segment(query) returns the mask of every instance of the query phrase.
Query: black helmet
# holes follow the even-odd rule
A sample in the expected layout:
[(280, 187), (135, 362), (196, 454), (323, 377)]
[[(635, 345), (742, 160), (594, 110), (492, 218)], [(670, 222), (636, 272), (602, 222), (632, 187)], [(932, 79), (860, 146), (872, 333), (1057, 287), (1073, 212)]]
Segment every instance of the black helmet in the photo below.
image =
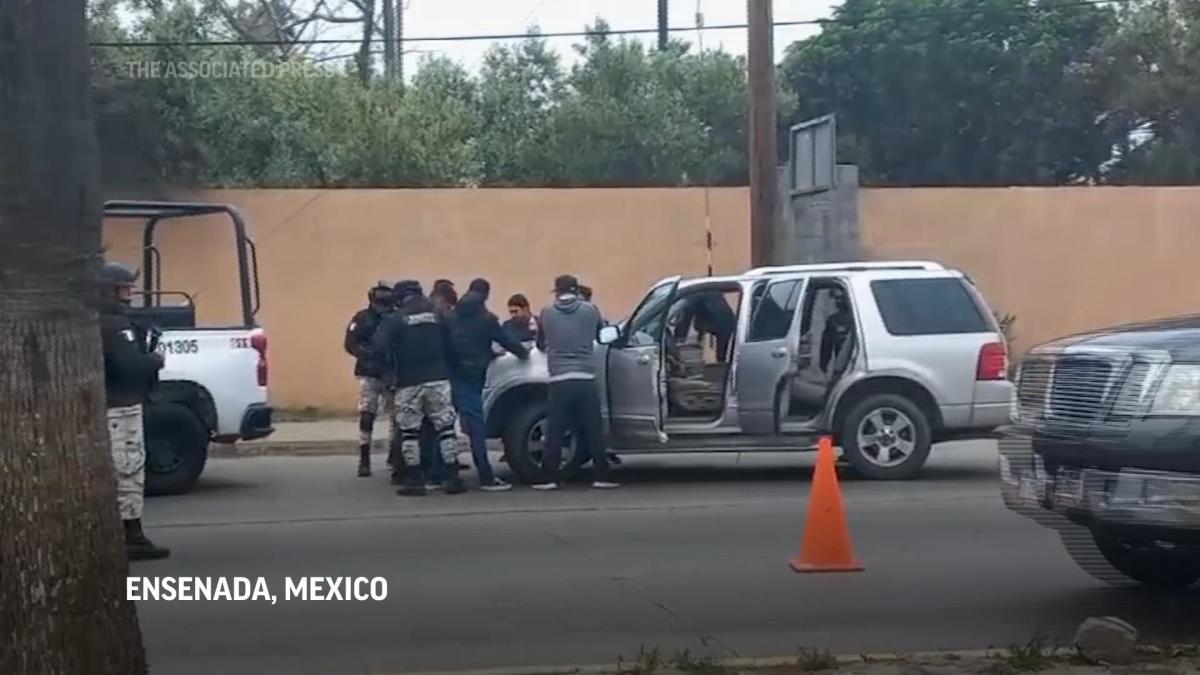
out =
[(419, 295), (423, 294), (423, 289), (419, 281), (413, 280), (403, 280), (394, 285), (393, 292), (397, 301), (403, 301), (408, 295)]
[(101, 268), (98, 274), (99, 281), (115, 286), (131, 286), (135, 284), (138, 278), (138, 273), (119, 263), (113, 262), (106, 262)]
[(386, 282), (381, 280), (374, 285), (368, 292), (368, 301), (374, 304), (377, 296), (393, 296), (393, 290), (392, 286)]

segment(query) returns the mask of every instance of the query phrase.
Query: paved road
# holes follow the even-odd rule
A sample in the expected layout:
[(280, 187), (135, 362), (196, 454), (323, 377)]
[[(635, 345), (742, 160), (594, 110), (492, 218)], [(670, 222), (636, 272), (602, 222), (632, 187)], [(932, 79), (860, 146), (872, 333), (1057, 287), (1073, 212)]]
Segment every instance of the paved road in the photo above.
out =
[(807, 645), (848, 653), (1003, 646), (1036, 636), (1064, 639), (1086, 615), (1117, 614), (1137, 623), (1150, 638), (1200, 640), (1200, 603), (1196, 595), (1163, 597), (1107, 588), (1074, 568), (1054, 535), (1002, 508), (994, 482), (995, 446), (975, 443), (941, 446), (921, 480), (904, 483), (843, 482), (856, 547), (868, 570), (858, 575), (795, 575), (785, 565), (800, 540), (812, 458), (808, 456), (669, 458), (627, 460), (621, 491), (595, 492), (582, 487), (546, 494), (519, 489), (505, 494), (435, 495), (422, 500), (396, 498), (382, 475), (369, 480), (353, 478), (351, 457), (214, 460), (196, 493), (149, 501), (147, 522), (156, 540), (175, 549), (171, 560), (135, 565), (138, 575), (266, 576), (282, 597), (284, 576), (382, 576), (388, 580), (389, 598), (381, 603), (140, 602), (138, 606), (154, 672), (161, 674), (330, 674), (612, 662), (645, 644), (709, 655), (777, 656)]

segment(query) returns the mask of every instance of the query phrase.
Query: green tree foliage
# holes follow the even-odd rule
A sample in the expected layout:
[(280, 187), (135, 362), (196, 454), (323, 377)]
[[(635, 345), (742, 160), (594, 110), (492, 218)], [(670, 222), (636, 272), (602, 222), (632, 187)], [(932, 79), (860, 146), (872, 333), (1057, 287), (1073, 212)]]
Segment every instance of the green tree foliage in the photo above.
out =
[(1195, 183), (1200, 177), (1200, 0), (1138, 0), (1123, 10), (1120, 27), (1106, 45), (1107, 66), (1113, 75), (1109, 80), (1113, 117), (1120, 125), (1138, 129), (1140, 133), (1122, 146), (1108, 178), (1110, 182)]
[(553, 117), (553, 160), (558, 184), (616, 184), (631, 185), (727, 182), (745, 181), (745, 125), (746, 89), (742, 62), (721, 52), (689, 53), (686, 45), (677, 42), (665, 51), (649, 51), (638, 41), (611, 38), (600, 21), (593, 32), (577, 49), (581, 60), (568, 78), (569, 95)]
[(843, 161), (858, 163), (865, 181), (878, 184), (979, 185), (1022, 183), (1059, 183), (1095, 178), (1122, 132), (1103, 122), (1106, 105), (1092, 64), (1096, 49), (1116, 25), (1113, 12), (1101, 6), (1027, 0), (847, 0), (820, 34), (790, 46), (781, 74), (799, 102), (794, 121), (831, 112), (837, 113)]
[[(698, 51), (678, 40), (661, 51), (610, 33), (601, 19), (580, 42), (570, 69), (535, 31), (523, 42), (493, 46), (474, 75), (446, 58), (424, 58), (406, 86), (365, 75), (374, 64), (328, 61), (299, 47), (183, 46), (174, 43), (228, 38), (233, 18), (237, 34), (256, 32), (253, 9), (284, 0), (240, 4), (225, 0), (93, 0), (90, 15), (93, 41), (153, 41), (166, 46), (94, 48), (97, 119), (108, 186), (143, 186), (159, 181), (207, 186), (278, 187), (524, 185), (543, 186), (744, 184), (747, 179), (745, 62), (721, 50)], [(781, 126), (832, 112), (838, 114), (839, 161), (857, 163), (868, 185), (978, 185), (1196, 181), (1200, 171), (1200, 0), (1132, 0), (1122, 9), (1072, 0), (847, 0), (818, 35), (791, 45), (779, 73)], [(264, 63), (278, 68), (270, 77), (150, 75), (139, 65)], [(138, 20), (123, 28), (115, 6), (133, 3)]]
[[(366, 85), (343, 69), (250, 48), (177, 46), (101, 49), (105, 85), (96, 95), (128, 107), (105, 149), (114, 162), (132, 155), (161, 170), (163, 180), (216, 187), (265, 186), (653, 185), (745, 181), (744, 68), (739, 60), (717, 50), (694, 55), (681, 43), (662, 53), (645, 49), (638, 41), (611, 38), (599, 21), (591, 37), (578, 47), (582, 62), (566, 73), (558, 57), (536, 34), (519, 45), (493, 47), (476, 77), (445, 57), (425, 58), (404, 90), (383, 80)], [(133, 31), (123, 32), (110, 21), (94, 21), (95, 40), (173, 42), (205, 40), (226, 17), (186, 0), (153, 4)], [(293, 66), (270, 77), (189, 77), (183, 64), (262, 63)], [(126, 131), (135, 126), (146, 131), (132, 147)]]
[(548, 48), (543, 39), (530, 39), (517, 46), (494, 46), (485, 55), (479, 78), (477, 102), (480, 122), (477, 153), (487, 183), (495, 185), (548, 184), (554, 176), (550, 143), (554, 116), (561, 106), (567, 94), (565, 76), (559, 56)]

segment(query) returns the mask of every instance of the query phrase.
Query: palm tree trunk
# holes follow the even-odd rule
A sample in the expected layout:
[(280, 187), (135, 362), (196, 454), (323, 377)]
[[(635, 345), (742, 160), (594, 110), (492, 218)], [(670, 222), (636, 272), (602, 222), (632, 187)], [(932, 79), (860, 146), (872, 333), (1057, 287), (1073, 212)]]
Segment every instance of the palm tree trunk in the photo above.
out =
[(125, 599), (126, 566), (115, 496), (115, 480), (106, 431), (101, 348), (91, 280), (100, 247), (98, 155), (90, 107), (90, 64), (85, 39), (85, 0), (0, 1), (0, 673), (7, 675), (135, 675), (147, 671), (134, 605)]

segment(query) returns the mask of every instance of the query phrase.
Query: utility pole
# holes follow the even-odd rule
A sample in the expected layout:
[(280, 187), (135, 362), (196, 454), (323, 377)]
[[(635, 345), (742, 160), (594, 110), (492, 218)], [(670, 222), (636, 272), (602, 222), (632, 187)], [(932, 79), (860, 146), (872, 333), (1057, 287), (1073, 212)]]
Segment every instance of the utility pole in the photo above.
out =
[(749, 153), (751, 216), (751, 257), (753, 266), (771, 265), (773, 250), (776, 243), (778, 185), (777, 160), (775, 78), (772, 0), (747, 0), (748, 22), (749, 138)]
[(383, 28), (384, 49), (383, 60), (385, 80), (390, 83), (395, 81), (395, 51), (398, 46), (395, 41), (395, 19), (394, 4), (400, 0), (382, 0)]
[(668, 44), (668, 0), (658, 0), (658, 50), (665, 51)]
[(406, 0), (395, 0), (394, 30), (395, 38), (395, 69), (396, 81), (402, 89), (404, 86), (404, 14), (406, 7)]
[(404, 0), (382, 0), (382, 16), (384, 43), (384, 53), (383, 57), (385, 80), (401, 88), (404, 84), (403, 29)]

